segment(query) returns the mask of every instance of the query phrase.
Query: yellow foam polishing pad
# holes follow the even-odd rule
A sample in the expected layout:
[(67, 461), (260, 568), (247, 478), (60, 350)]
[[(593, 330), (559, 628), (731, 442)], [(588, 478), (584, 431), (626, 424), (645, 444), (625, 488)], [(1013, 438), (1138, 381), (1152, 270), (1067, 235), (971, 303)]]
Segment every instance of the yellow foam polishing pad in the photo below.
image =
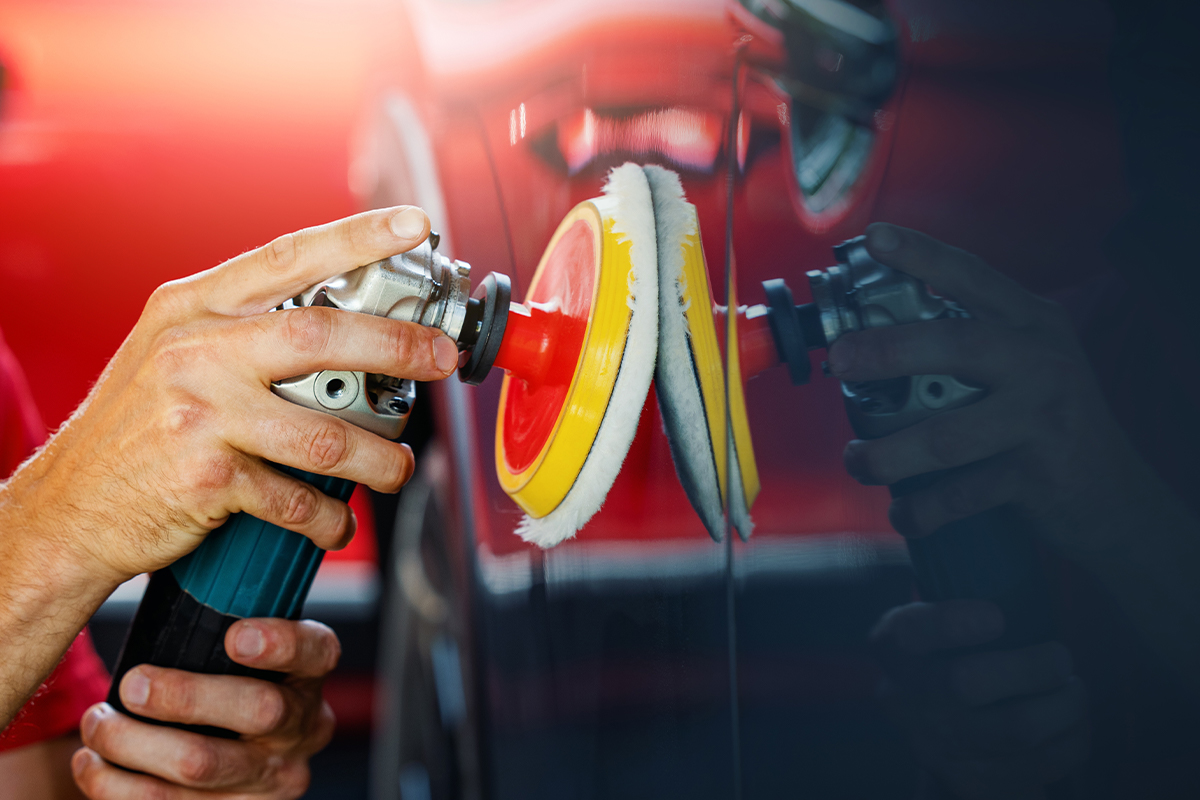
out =
[[(677, 175), (661, 167), (645, 167), (654, 198), (660, 275), (660, 338), (656, 377), (658, 399), (677, 472), (690, 501), (712, 537), (719, 540), (724, 534), (724, 508), (743, 536), (748, 535), (751, 525), (747, 511), (759, 492), (759, 482), (737, 360), (736, 331), (725, 335), (730, 344), (731, 374), (739, 377), (726, 387), (722, 353), (717, 330), (718, 319), (713, 302), (695, 207), (687, 201)], [(732, 493), (728, 491), (728, 476), (732, 474), (736, 482)]]
[[(501, 487), (527, 514), (517, 533), (545, 547), (573, 535), (600, 508), (629, 449), (653, 373), (657, 336), (657, 267), (649, 190), (639, 166), (627, 165), (612, 171), (603, 196), (579, 204), (564, 218), (549, 242), (522, 304), (509, 315), (527, 315), (536, 334), (519, 341), (506, 332), (498, 363), (514, 364), (502, 384), (496, 431), (495, 464)], [(524, 370), (512, 351), (518, 346), (536, 366)]]

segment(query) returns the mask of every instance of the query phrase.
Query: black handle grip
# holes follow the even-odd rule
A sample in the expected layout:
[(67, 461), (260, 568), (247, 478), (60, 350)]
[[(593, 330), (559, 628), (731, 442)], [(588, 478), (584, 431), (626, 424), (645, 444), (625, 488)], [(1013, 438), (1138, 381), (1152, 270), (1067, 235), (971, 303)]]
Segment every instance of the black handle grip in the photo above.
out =
[[(1008, 649), (1046, 642), (1056, 638), (1049, 585), (1042, 560), (1027, 528), (1009, 508), (999, 507), (946, 524), (929, 536), (906, 539), (920, 595), (923, 600), (981, 599), (995, 602), (1004, 615), (1005, 625), (1002, 637), (985, 645), (986, 650)], [(899, 497), (932, 485), (942, 473), (929, 473), (904, 480), (890, 487), (893, 497)]]
[[(140, 720), (224, 738), (238, 738), (236, 733), (215, 727), (165, 723), (130, 713), (119, 698), (119, 682), (134, 665), (149, 664), (207, 674), (228, 674), (280, 680), (282, 673), (251, 669), (231, 661), (224, 648), (224, 637), (229, 627), (240, 618), (254, 617), (298, 618), (324, 552), (303, 536), (239, 512), (208, 536), (198, 549), (170, 567), (154, 573), (128, 631), (110, 687), (108, 701), (114, 708)], [(356, 486), (352, 482), (278, 466), (280, 470), (310, 484), (330, 496), (346, 502)]]

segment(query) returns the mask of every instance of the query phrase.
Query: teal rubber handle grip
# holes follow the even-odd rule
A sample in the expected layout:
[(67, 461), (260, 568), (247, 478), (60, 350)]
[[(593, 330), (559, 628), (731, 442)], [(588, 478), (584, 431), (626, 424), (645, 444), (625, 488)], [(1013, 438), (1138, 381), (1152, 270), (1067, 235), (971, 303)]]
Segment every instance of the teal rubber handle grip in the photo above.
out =
[[(210, 534), (196, 550), (169, 567), (154, 574), (132, 622), (114, 673), (108, 700), (113, 707), (144, 721), (162, 723), (132, 714), (121, 703), (118, 689), (122, 676), (137, 664), (148, 664), (210, 674), (236, 674), (279, 680), (280, 674), (251, 669), (233, 662), (224, 650), (224, 634), (236, 620), (249, 617), (275, 617), (298, 619), (324, 553), (304, 536), (240, 512)], [(337, 500), (348, 501), (356, 485), (352, 482), (276, 465), (280, 471), (304, 481)], [(233, 732), (202, 726), (172, 726), (233, 739)]]
[[(209, 535), (197, 549), (169, 567), (181, 588), (202, 604), (227, 615), (240, 618), (267, 617), (298, 618), (324, 553), (306, 537), (240, 512)], [(312, 485), (327, 495), (346, 502), (356, 486), (352, 482), (278, 466), (282, 472)]]

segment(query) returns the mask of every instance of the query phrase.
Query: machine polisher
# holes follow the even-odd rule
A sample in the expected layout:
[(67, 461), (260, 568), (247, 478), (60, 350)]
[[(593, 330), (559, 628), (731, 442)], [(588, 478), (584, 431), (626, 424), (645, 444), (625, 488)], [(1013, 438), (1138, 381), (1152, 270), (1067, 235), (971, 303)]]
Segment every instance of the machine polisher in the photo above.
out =
[[(436, 234), (412, 251), (350, 271), (308, 291), (281, 307), (326, 306), (437, 327), (457, 342), (461, 354), (459, 379), (478, 385), (494, 366), (505, 371), (496, 430), (496, 467), (502, 486), (526, 513), (517, 533), (545, 548), (574, 535), (599, 510), (628, 453), (653, 377), (658, 341), (658, 272), (653, 203), (644, 171), (631, 163), (613, 170), (601, 196), (577, 205), (559, 225), (543, 255), (522, 304), (512, 303), (509, 278), (492, 272), (471, 293), (470, 266), (439, 253)], [(153, 575), (132, 623), (114, 674), (108, 702), (128, 714), (117, 691), (122, 675), (142, 663), (212, 674), (239, 674), (278, 680), (279, 674), (253, 670), (231, 662), (223, 647), (226, 630), (239, 618), (270, 616), (298, 619), (324, 552), (305, 537), (240, 512), (211, 533), (193, 553)], [(400, 436), (415, 401), (414, 382), (384, 375), (328, 370), (277, 382), (272, 390), (292, 402), (334, 415), (391, 440)], [(345, 502), (355, 484), (278, 465), (279, 469)], [(179, 725), (190, 730), (229, 738), (235, 735), (222, 729)]]
[[(808, 351), (830, 346), (842, 333), (967, 313), (932, 294), (919, 281), (871, 260), (860, 238), (835, 249), (838, 266), (808, 274), (815, 302), (796, 306), (784, 281), (764, 283), (769, 303), (732, 314), (713, 304), (695, 207), (688, 203), (677, 175), (659, 167), (628, 164), (613, 170), (601, 196), (575, 206), (554, 232), (521, 304), (512, 303), (509, 278), (492, 272), (471, 293), (470, 266), (439, 253), (437, 235), (410, 252), (353, 270), (295, 297), (286, 307), (327, 306), (438, 327), (459, 344), (461, 381), (478, 385), (494, 366), (505, 371), (496, 424), (495, 465), (502, 488), (525, 513), (516, 533), (532, 543), (548, 548), (574, 535), (600, 509), (630, 449), (652, 380), (678, 476), (697, 514), (715, 540), (723, 537), (726, 516), (743, 539), (753, 530), (750, 512), (759, 488), (742, 381), (773, 365), (785, 364), (794, 384), (809, 380)], [(117, 690), (124, 672), (141, 663), (207, 673), (281, 677), (234, 664), (224, 651), (224, 634), (237, 618), (268, 616), (298, 618), (324, 552), (304, 537), (244, 514), (235, 514), (187, 557), (152, 575), (114, 673), (109, 703), (125, 712)], [(1007, 615), (1005, 642), (1012, 646), (1050, 639), (1045, 584), (1032, 543), (1000, 510), (957, 522), (908, 545), (923, 598), (977, 597), (995, 600)], [(362, 372), (328, 370), (279, 382), (272, 388), (287, 400), (331, 414), (392, 440), (400, 435), (413, 406), (414, 382)], [(858, 436), (879, 437), (984, 396), (985, 390), (949, 376), (915, 376), (894, 381), (842, 385), (848, 412)], [(353, 483), (279, 466), (286, 472), (341, 500), (349, 499)], [(938, 478), (930, 474), (891, 487), (894, 495), (916, 490)], [(222, 729), (179, 726), (217, 736), (235, 735)]]

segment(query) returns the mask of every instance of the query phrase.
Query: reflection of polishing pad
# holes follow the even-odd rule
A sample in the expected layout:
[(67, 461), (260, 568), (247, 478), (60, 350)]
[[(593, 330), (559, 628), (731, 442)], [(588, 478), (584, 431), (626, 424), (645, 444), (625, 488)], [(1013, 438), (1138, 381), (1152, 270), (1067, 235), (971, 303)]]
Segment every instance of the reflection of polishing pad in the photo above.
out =
[[(726, 389), (714, 317), (714, 312), (695, 208), (686, 201), (678, 175), (658, 166), (644, 167), (649, 182), (654, 204), (657, 233), (660, 292), (660, 335), (656, 382), (659, 403), (676, 470), (691, 502), (713, 539), (722, 540), (725, 527), (722, 508), (728, 474), (732, 473), (734, 481), (729, 507), (731, 521), (744, 539), (753, 528), (748, 511), (760, 489), (740, 379), (729, 385), (731, 436), (726, 433)], [(729, 340), (732, 374), (741, 375), (737, 360), (736, 329), (731, 326)]]
[(560, 224), (545, 252), (530, 285), (524, 305), (552, 317), (555, 325), (545, 338), (549, 365), (531, 380), (507, 374), (502, 385), (496, 432), (496, 467), (501, 486), (527, 514), (516, 530), (521, 538), (546, 548), (573, 536), (600, 509), (630, 448), (654, 371), (658, 332), (658, 272), (653, 208), (646, 178), (640, 167), (628, 163), (611, 172), (602, 197), (580, 203)]

